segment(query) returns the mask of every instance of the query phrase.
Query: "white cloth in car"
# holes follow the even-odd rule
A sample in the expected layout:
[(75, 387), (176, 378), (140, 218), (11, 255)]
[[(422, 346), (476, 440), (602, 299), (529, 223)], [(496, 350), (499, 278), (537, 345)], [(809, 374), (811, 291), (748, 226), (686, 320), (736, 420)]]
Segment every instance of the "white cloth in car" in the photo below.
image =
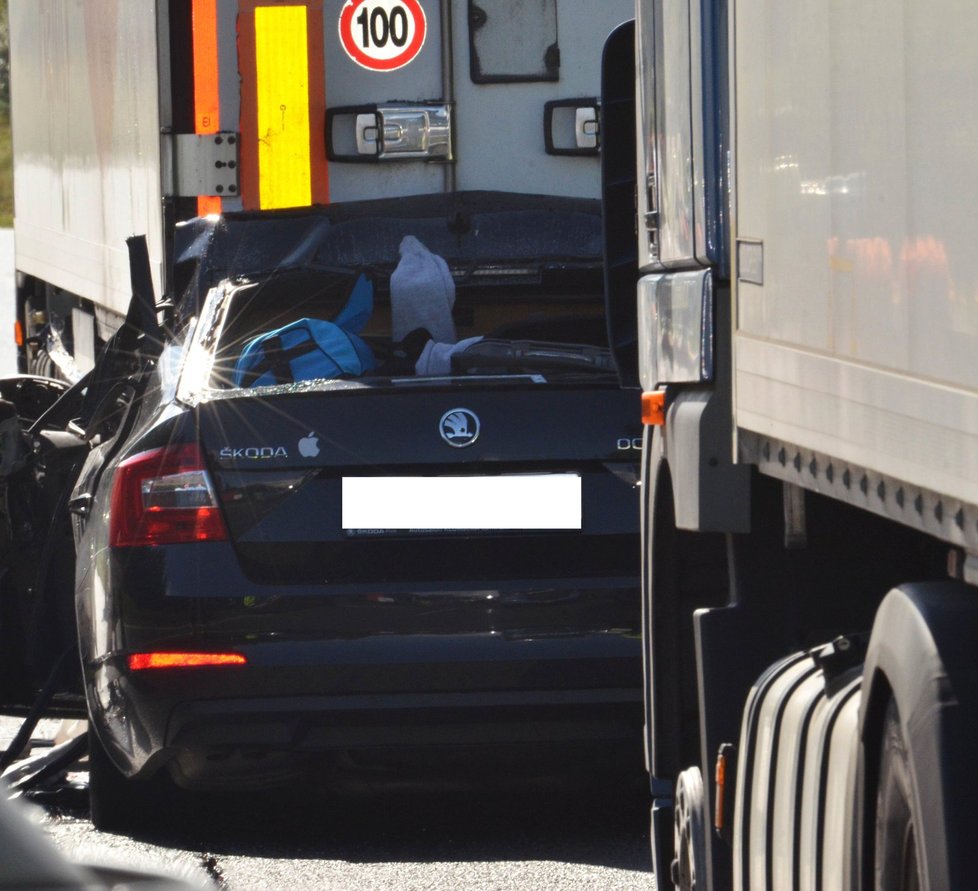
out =
[(431, 252), (415, 236), (404, 236), (399, 248), (401, 258), (390, 279), (392, 324), (392, 340), (400, 343), (411, 331), (423, 327), (435, 342), (442, 344), (453, 344), (457, 339), (452, 313), (455, 297), (455, 286), (447, 264), (443, 258)]
[(415, 365), (415, 373), (419, 375), (434, 376), (447, 375), (451, 373), (451, 358), (454, 354), (483, 339), (480, 335), (462, 340), (457, 343), (440, 343), (430, 340), (426, 343)]

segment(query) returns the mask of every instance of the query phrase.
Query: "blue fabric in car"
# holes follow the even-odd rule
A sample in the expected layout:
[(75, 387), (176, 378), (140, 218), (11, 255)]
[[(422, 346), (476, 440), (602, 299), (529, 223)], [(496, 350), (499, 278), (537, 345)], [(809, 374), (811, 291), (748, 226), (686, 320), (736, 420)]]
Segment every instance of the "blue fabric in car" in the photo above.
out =
[(358, 279), (344, 307), (333, 321), (305, 318), (257, 336), (245, 346), (235, 366), (232, 379), (236, 387), (268, 386), (313, 379), (358, 376), (375, 367), (375, 360), (369, 347), (359, 334), (372, 314), (372, 284), (362, 274)]

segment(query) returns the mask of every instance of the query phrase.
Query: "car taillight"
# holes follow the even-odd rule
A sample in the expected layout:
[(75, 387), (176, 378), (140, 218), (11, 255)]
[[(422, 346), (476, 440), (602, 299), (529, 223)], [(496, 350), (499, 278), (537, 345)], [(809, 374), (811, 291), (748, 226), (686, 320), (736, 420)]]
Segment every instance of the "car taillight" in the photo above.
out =
[(228, 534), (200, 447), (194, 443), (170, 446), (137, 454), (124, 461), (116, 468), (110, 506), (109, 530), (110, 546), (121, 547), (227, 540)]
[(245, 656), (239, 653), (229, 652), (206, 653), (202, 652), (148, 652), (130, 654), (127, 661), (130, 671), (153, 669), (186, 668), (194, 667), (242, 665), (248, 664)]

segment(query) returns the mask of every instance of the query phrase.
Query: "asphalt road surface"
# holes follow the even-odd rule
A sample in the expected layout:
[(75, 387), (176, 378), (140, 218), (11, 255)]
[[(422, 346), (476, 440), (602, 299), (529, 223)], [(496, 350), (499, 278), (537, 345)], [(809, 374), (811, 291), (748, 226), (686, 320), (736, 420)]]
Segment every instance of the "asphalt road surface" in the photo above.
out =
[[(253, 889), (347, 889), (354, 891), (513, 891), (599, 889), (605, 891), (655, 891), (648, 856), (648, 808), (640, 783), (588, 784), (584, 764), (581, 776), (546, 782), (463, 779), (457, 782), (372, 782), (340, 794), (310, 788), (289, 794), (264, 792), (200, 796), (160, 828), (133, 838), (97, 832), (89, 822), (84, 769), (67, 775), (71, 784), (31, 808), (41, 830), (71, 859), (83, 863), (134, 867), (198, 882), (202, 887), (249, 891)], [(1, 717), (0, 748), (4, 748), (18, 726), (17, 718)], [(35, 736), (53, 736), (57, 722), (44, 721)]]

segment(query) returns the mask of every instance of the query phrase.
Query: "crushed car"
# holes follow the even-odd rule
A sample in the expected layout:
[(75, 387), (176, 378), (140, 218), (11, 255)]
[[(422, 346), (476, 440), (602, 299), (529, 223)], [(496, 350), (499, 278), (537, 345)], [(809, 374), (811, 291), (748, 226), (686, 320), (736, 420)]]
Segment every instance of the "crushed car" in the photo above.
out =
[(478, 193), (407, 200), (393, 216), (383, 201), (266, 215), (226, 214), (177, 226), (178, 300), (156, 304), (144, 241), (130, 240), (134, 302), (90, 373), (72, 386), (31, 375), (0, 382), (3, 582), (0, 621), (3, 702), (27, 702), (64, 651), (78, 645), (60, 695), (88, 712), (92, 818), (98, 828), (125, 830), (153, 816), (162, 784), (205, 790), (252, 788), (407, 762), (478, 764), (585, 752), (594, 770), (640, 769), (642, 714), (637, 481), (640, 428), (637, 391), (620, 388), (605, 326), (600, 214), (594, 201)]

